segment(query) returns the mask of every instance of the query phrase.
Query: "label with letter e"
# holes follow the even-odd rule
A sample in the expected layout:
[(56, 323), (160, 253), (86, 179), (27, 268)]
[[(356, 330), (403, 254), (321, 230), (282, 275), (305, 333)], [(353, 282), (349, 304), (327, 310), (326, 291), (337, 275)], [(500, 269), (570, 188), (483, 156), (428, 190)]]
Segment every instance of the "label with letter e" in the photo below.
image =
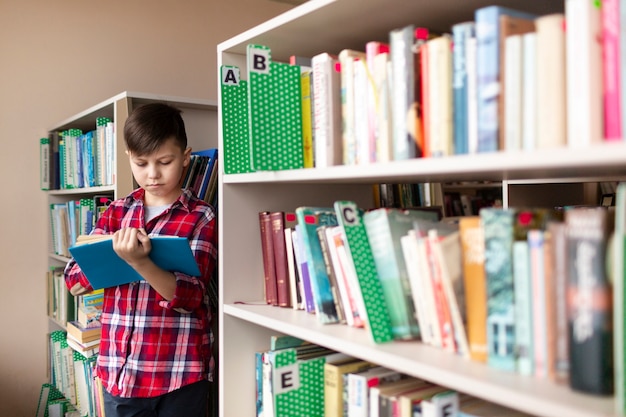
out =
[(274, 368), (272, 378), (274, 395), (282, 394), (290, 391), (300, 389), (300, 382), (299, 367), (297, 363), (294, 364), (288, 365), (278, 368)]

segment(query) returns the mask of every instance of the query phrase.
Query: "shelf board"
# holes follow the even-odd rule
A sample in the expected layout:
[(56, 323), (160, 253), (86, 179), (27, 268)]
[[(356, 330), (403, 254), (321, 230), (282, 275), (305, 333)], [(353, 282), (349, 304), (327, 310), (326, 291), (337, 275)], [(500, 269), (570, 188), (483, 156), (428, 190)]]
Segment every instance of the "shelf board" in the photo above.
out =
[[(475, 19), (473, 10), (494, 4), (489, 0), (474, 0), (466, 5), (454, 0), (442, 0), (434, 2), (395, 0), (312, 0), (275, 17), (218, 45), (218, 55), (221, 59), (222, 53), (244, 55), (248, 43), (266, 45), (272, 49), (272, 58), (278, 61), (288, 62), (289, 55), (311, 56), (323, 52), (338, 54), (341, 49), (348, 48), (362, 50), (367, 41), (378, 40), (387, 41), (390, 30), (412, 24), (428, 28), (435, 33), (450, 32), (452, 24)], [(522, 0), (502, 0), (501, 5), (531, 12), (539, 15), (563, 11), (563, 2), (550, 1), (540, 2), (530, 2)]]
[(52, 196), (73, 195), (85, 195), (89, 194), (90, 195), (102, 193), (111, 193), (115, 192), (115, 185), (108, 186), (87, 187), (79, 188), (65, 189), (61, 189), (47, 190), (48, 194)]
[(582, 394), (572, 391), (568, 386), (556, 384), (550, 381), (494, 369), (484, 364), (470, 361), (416, 341), (412, 342), (397, 342), (376, 345), (371, 339), (367, 331), (343, 325), (321, 325), (314, 315), (292, 309), (260, 305), (225, 304), (222, 309), (224, 314), (282, 333), (288, 334), (336, 350), (347, 352), (362, 359), (374, 362), (453, 389), (538, 416), (596, 417), (601, 416), (615, 416), (613, 397), (602, 397)]
[(549, 179), (553, 178), (585, 180), (587, 178), (609, 177), (613, 178), (626, 177), (626, 143), (608, 143), (581, 149), (561, 148), (528, 152), (499, 152), (449, 156), (440, 158), (425, 158), (352, 166), (335, 166), (319, 170), (315, 168), (283, 171), (271, 171), (241, 174), (223, 175), (224, 184), (243, 183), (354, 183), (484, 181), (523, 180), (544, 180), (543, 182), (558, 182)]

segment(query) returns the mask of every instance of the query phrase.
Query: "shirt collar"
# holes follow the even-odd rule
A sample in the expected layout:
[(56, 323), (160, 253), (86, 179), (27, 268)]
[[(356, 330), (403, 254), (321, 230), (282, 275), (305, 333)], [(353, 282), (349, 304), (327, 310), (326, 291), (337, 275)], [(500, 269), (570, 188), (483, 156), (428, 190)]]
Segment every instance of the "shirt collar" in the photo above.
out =
[[(189, 189), (183, 189), (181, 194), (177, 200), (172, 204), (172, 207), (179, 205), (186, 209), (188, 211), (190, 211), (190, 204), (193, 198), (193, 195)], [(145, 191), (143, 188), (136, 188), (127, 198), (125, 203), (129, 206), (139, 204), (143, 205), (144, 201)]]

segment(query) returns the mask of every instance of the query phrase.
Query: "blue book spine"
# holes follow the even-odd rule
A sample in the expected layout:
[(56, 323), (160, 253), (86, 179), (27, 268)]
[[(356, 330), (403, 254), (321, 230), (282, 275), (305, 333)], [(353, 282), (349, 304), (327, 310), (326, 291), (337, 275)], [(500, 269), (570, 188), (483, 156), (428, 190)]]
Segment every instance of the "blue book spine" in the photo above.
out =
[(301, 227), (302, 235), (313, 296), (315, 304), (317, 317), (321, 323), (335, 323), (339, 321), (334, 298), (331, 288), (330, 281), (323, 258), (321, 246), (318, 235), (316, 231), (319, 226), (328, 225), (333, 226), (337, 225), (337, 221), (335, 213), (332, 208), (322, 208), (300, 207), (296, 209), (297, 222)]
[(485, 252), (485, 273), (487, 281), (487, 322), (488, 364), (494, 368), (513, 371), (517, 368), (514, 349), (515, 345), (515, 319), (514, 284), (512, 254), (514, 215), (514, 210), (497, 208), (483, 208), (479, 213), (484, 230)]
[(464, 154), (468, 153), (468, 97), (467, 74), (466, 47), (466, 40), (475, 36), (475, 22), (464, 22), (452, 25), (453, 47), (453, 111), (454, 129), (453, 133), (455, 154)]
[(533, 19), (537, 17), (532, 14), (500, 6), (489, 6), (475, 10), (475, 24), (477, 48), (476, 55), (478, 130), (478, 152), (491, 152), (499, 150), (499, 113), (498, 102), (501, 88), (500, 83), (500, 16), (505, 15), (522, 18)]

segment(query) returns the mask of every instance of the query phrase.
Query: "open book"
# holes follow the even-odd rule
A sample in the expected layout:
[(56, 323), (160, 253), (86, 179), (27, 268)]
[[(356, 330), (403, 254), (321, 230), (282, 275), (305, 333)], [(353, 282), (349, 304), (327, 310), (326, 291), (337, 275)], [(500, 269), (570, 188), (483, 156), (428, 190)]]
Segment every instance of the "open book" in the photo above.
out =
[[(81, 235), (74, 246), (70, 247), (69, 251), (80, 267), (94, 290), (125, 284), (143, 279), (132, 267), (117, 255), (113, 249), (112, 240), (112, 235)], [(193, 276), (200, 276), (200, 271), (192, 252), (187, 238), (174, 236), (153, 236), (151, 240), (152, 249), (148, 257), (163, 270), (181, 272)]]

